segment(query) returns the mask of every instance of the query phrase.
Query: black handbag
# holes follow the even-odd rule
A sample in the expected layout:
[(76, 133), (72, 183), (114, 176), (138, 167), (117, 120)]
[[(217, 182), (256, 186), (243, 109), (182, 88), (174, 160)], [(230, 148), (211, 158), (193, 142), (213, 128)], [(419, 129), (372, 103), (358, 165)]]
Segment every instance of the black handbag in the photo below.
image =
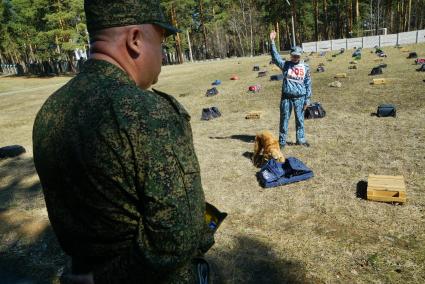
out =
[(326, 116), (326, 112), (325, 110), (319, 102), (315, 102), (317, 103), (310, 104), (305, 111), (304, 115), (305, 119), (311, 119), (322, 118)]
[(391, 104), (382, 104), (378, 106), (377, 112), (377, 116), (380, 117), (390, 117), (388, 116), (396, 117), (396, 109), (395, 105)]

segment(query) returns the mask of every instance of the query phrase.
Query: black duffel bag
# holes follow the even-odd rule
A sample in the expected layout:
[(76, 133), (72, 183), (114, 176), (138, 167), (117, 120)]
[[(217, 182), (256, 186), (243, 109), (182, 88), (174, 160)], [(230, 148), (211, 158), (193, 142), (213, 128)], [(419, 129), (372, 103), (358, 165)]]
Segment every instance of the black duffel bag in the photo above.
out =
[(326, 112), (322, 106), (319, 102), (315, 102), (315, 103), (309, 105), (305, 111), (304, 115), (305, 119), (311, 119), (322, 118), (326, 116)]
[(388, 116), (396, 117), (396, 109), (395, 105), (391, 104), (382, 104), (378, 106), (377, 112), (377, 116), (380, 117), (390, 117)]

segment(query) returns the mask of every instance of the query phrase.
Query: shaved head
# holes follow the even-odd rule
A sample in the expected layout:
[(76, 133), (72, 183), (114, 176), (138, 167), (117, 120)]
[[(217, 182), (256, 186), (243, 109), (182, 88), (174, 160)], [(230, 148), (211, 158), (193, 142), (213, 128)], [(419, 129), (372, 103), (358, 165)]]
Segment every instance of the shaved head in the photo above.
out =
[(162, 43), (164, 39), (164, 30), (158, 26), (151, 24), (145, 24), (141, 25), (134, 25), (108, 28), (90, 33), (90, 57), (94, 59), (106, 60), (124, 70), (136, 83), (141, 89), (146, 89), (157, 82), (159, 74), (161, 70), (162, 58)]

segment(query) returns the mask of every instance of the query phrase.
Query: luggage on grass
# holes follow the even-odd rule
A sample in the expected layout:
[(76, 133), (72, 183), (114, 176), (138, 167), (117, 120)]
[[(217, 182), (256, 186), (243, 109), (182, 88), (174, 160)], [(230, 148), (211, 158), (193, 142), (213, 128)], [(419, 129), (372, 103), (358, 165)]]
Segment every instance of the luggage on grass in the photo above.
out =
[(421, 64), (423, 65), (416, 70), (416, 71), (421, 72), (425, 72), (425, 64)]
[(214, 87), (212, 88), (207, 90), (206, 92), (206, 96), (209, 97), (214, 96), (218, 94), (219, 94), (219, 92), (216, 87)]
[(377, 111), (377, 116), (380, 117), (390, 117), (388, 116), (396, 117), (396, 106), (392, 104), (382, 104), (378, 106)]
[(309, 105), (306, 110), (304, 114), (305, 119), (313, 119), (322, 118), (326, 116), (326, 112), (325, 110), (319, 102), (315, 102), (315, 103)]
[(316, 70), (317, 72), (322, 73), (320, 72), (325, 72), (325, 70), (324, 66), (318, 66)]
[(371, 71), (369, 75), (371, 75), (371, 76), (383, 74), (382, 68), (379, 66), (378, 67), (374, 67)]
[(408, 59), (417, 58), (418, 56), (416, 52), (410, 52), (407, 58)]
[(269, 160), (261, 169), (257, 174), (257, 177), (261, 186), (267, 188), (279, 186), (301, 181), (306, 180), (314, 176), (313, 171), (306, 166), (303, 162), (294, 157), (288, 157), (283, 164), (273, 159)]

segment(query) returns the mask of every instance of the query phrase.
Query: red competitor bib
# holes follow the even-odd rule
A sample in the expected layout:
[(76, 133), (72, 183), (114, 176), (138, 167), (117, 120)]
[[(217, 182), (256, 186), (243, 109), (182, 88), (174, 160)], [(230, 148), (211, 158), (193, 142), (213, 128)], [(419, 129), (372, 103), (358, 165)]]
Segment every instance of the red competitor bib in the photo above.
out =
[(287, 75), (287, 79), (296, 82), (294, 83), (302, 84), (304, 81), (306, 74), (306, 69), (304, 65), (298, 64), (288, 69)]

